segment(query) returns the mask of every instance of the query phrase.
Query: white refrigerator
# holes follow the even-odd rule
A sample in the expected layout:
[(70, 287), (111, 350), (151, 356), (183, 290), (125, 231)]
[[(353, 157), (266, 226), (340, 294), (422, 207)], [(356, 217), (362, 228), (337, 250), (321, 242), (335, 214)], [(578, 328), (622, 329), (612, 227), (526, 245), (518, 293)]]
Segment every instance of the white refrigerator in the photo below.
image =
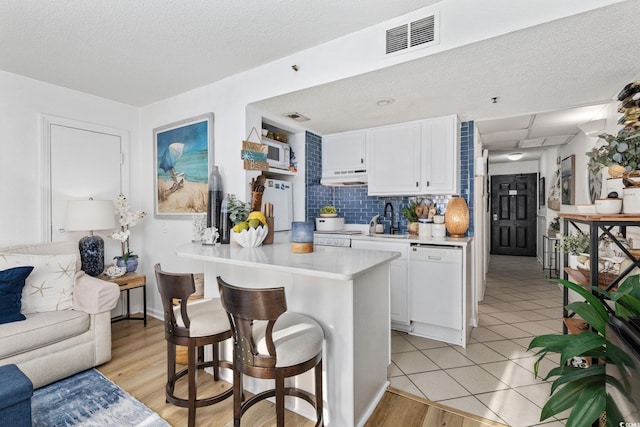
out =
[(292, 182), (272, 179), (267, 179), (265, 183), (265, 187), (262, 200), (262, 211), (266, 202), (273, 204), (274, 227), (274, 231), (290, 230), (293, 217)]

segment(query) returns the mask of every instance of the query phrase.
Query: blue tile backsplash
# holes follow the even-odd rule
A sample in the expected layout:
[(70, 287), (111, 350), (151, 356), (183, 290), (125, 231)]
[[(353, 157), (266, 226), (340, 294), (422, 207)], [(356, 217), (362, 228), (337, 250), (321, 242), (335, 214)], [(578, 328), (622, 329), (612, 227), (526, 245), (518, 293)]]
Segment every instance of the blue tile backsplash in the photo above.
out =
[[(322, 172), (322, 151), (322, 136), (307, 132), (305, 145), (306, 151), (306, 219), (311, 222), (318, 215), (320, 208), (326, 205), (332, 205), (336, 207), (340, 216), (344, 216), (346, 223), (367, 224), (374, 215), (381, 215), (380, 221), (388, 230), (391, 220), (389, 213), (386, 219), (382, 217), (385, 204), (390, 201), (394, 208), (394, 225), (400, 224), (401, 231), (407, 231), (407, 221), (400, 213), (401, 208), (409, 203), (409, 197), (392, 197), (368, 196), (366, 186), (352, 186), (338, 187), (324, 186), (320, 184)], [(461, 122), (460, 139), (460, 190), (468, 205), (471, 219), (473, 218), (474, 160), (473, 121)], [(441, 195), (424, 195), (423, 198), (431, 199), (438, 209), (439, 213), (445, 213), (449, 196)], [(467, 236), (473, 236), (473, 221), (471, 220)]]

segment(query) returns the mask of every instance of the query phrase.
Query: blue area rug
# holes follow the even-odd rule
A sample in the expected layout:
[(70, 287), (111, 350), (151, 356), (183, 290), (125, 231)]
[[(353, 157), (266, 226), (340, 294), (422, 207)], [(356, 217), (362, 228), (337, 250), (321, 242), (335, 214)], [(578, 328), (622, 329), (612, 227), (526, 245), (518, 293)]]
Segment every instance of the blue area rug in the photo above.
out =
[(32, 425), (37, 427), (42, 426), (94, 426), (98, 427), (115, 426), (165, 427), (170, 425), (157, 414), (116, 385), (93, 368), (36, 390), (32, 399)]

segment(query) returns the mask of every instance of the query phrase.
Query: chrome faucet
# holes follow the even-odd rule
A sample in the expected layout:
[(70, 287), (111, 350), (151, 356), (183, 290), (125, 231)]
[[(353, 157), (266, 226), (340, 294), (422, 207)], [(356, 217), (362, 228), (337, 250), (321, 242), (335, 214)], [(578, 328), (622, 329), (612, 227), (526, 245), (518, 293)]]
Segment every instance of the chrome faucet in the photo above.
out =
[(394, 208), (392, 204), (393, 203), (387, 202), (385, 205), (383, 214), (386, 219), (387, 217), (387, 208), (391, 207), (390, 208), (391, 213), (390, 224), (390, 229), (389, 234), (396, 234), (397, 231), (399, 231), (399, 227), (394, 226), (394, 216), (395, 218), (394, 212)]

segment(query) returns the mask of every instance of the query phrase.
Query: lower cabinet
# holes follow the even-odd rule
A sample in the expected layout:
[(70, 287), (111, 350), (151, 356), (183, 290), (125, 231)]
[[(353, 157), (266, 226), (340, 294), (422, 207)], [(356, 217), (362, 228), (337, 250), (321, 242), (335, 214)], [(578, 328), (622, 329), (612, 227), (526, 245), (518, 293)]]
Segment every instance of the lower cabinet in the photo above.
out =
[(393, 329), (409, 330), (402, 326), (410, 326), (408, 307), (408, 253), (409, 245), (406, 243), (390, 243), (375, 241), (366, 241), (353, 239), (352, 242), (352, 248), (358, 249), (381, 250), (396, 252), (401, 252), (401, 257), (391, 262), (390, 267), (390, 312)]

